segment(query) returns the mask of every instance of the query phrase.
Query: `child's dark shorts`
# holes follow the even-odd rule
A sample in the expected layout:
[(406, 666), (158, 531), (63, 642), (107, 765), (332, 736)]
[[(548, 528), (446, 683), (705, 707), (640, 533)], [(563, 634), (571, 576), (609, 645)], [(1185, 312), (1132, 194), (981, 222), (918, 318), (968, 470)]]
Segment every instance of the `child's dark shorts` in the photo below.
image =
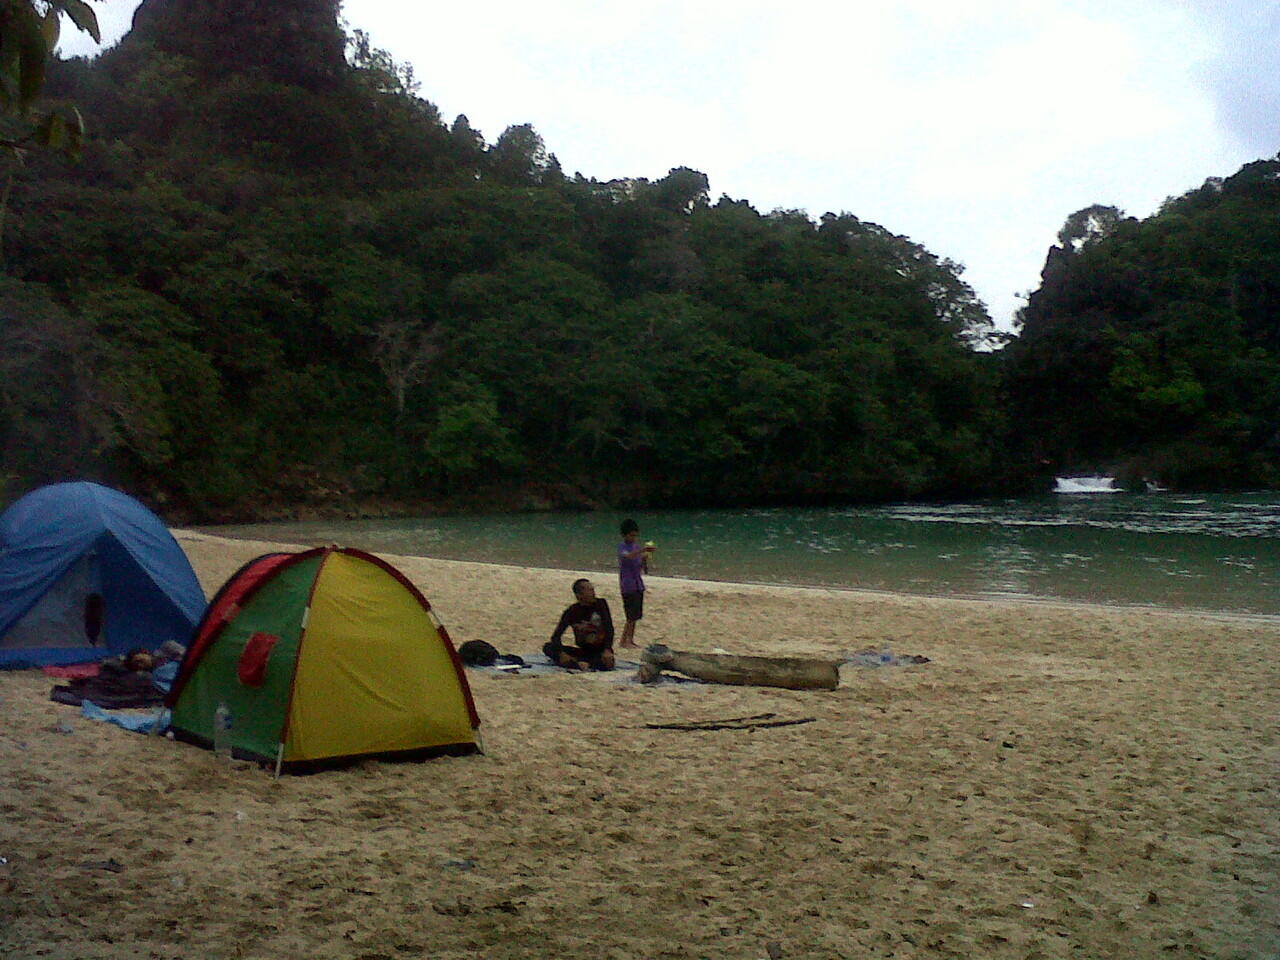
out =
[(630, 593), (623, 593), (622, 598), (624, 611), (626, 620), (631, 621), (637, 621), (642, 619), (643, 615), (643, 611), (644, 591)]

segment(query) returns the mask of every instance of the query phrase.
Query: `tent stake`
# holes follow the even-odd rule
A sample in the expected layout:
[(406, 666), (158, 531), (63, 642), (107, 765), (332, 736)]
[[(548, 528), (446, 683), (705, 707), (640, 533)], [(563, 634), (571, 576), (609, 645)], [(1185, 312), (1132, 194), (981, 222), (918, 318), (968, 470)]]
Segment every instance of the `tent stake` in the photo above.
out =
[(284, 743), (282, 742), (278, 746), (277, 758), (274, 773), (274, 779), (278, 780), (281, 774), (282, 762), (284, 747)]

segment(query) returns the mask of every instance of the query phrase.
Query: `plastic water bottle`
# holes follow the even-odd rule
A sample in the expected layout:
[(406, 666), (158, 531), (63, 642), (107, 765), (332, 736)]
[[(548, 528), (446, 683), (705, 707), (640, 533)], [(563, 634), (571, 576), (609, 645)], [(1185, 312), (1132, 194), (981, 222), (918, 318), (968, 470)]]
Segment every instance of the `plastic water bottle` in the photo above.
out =
[(213, 735), (214, 752), (218, 756), (228, 760), (232, 759), (232, 735), (233, 717), (225, 702), (220, 702), (214, 714)]

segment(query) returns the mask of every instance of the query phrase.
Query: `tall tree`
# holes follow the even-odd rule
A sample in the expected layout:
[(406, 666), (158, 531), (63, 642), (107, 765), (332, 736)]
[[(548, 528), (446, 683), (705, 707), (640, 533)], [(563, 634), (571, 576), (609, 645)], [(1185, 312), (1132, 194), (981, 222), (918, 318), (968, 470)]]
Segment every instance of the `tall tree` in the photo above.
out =
[(507, 127), (499, 137), (490, 152), (490, 161), (495, 175), (505, 182), (518, 185), (538, 184), (550, 165), (550, 158), (541, 137), (530, 124), (520, 124)]

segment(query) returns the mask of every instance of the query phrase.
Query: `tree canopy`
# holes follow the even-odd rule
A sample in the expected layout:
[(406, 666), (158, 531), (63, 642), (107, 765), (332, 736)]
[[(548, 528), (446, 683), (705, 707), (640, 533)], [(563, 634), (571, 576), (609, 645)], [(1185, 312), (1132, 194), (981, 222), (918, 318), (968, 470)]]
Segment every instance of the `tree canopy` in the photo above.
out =
[(679, 166), (658, 180), (569, 177), (531, 124), (513, 124), (490, 141), (463, 116), (446, 123), (408, 68), (339, 25), (335, 0), (288, 0), (255, 6), (221, 0), (144, 0), (130, 36), (94, 60), (53, 61), (46, 74), (47, 103), (76, 104), (90, 123), (79, 164), (45, 152), (13, 170), (9, 221), (0, 249), (0, 476), (16, 487), (77, 475), (123, 483), (194, 519), (241, 517), (291, 504), (448, 503), (577, 505), (807, 502), (977, 495), (1044, 465), (1142, 455), (1157, 467), (1194, 442), (1205, 479), (1265, 479), (1266, 423), (1275, 424), (1276, 303), (1274, 238), (1249, 203), (1273, 204), (1274, 183), (1256, 171), (1173, 203), (1146, 224), (1099, 206), (1072, 217), (1023, 318), (1023, 337), (1006, 355), (984, 349), (1000, 339), (957, 263), (849, 212), (758, 211), (747, 200), (712, 196), (707, 174)]
[(1022, 335), (1007, 351), (1007, 388), (1019, 457), (1058, 468), (1106, 468), (1188, 487), (1280, 486), (1280, 229), (1280, 159), (1249, 163), (1231, 178), (1212, 180), (1180, 197), (1168, 200), (1156, 214), (1140, 222), (1111, 207), (1093, 206), (1070, 216), (1046, 262), (1042, 283), (1021, 313)]

